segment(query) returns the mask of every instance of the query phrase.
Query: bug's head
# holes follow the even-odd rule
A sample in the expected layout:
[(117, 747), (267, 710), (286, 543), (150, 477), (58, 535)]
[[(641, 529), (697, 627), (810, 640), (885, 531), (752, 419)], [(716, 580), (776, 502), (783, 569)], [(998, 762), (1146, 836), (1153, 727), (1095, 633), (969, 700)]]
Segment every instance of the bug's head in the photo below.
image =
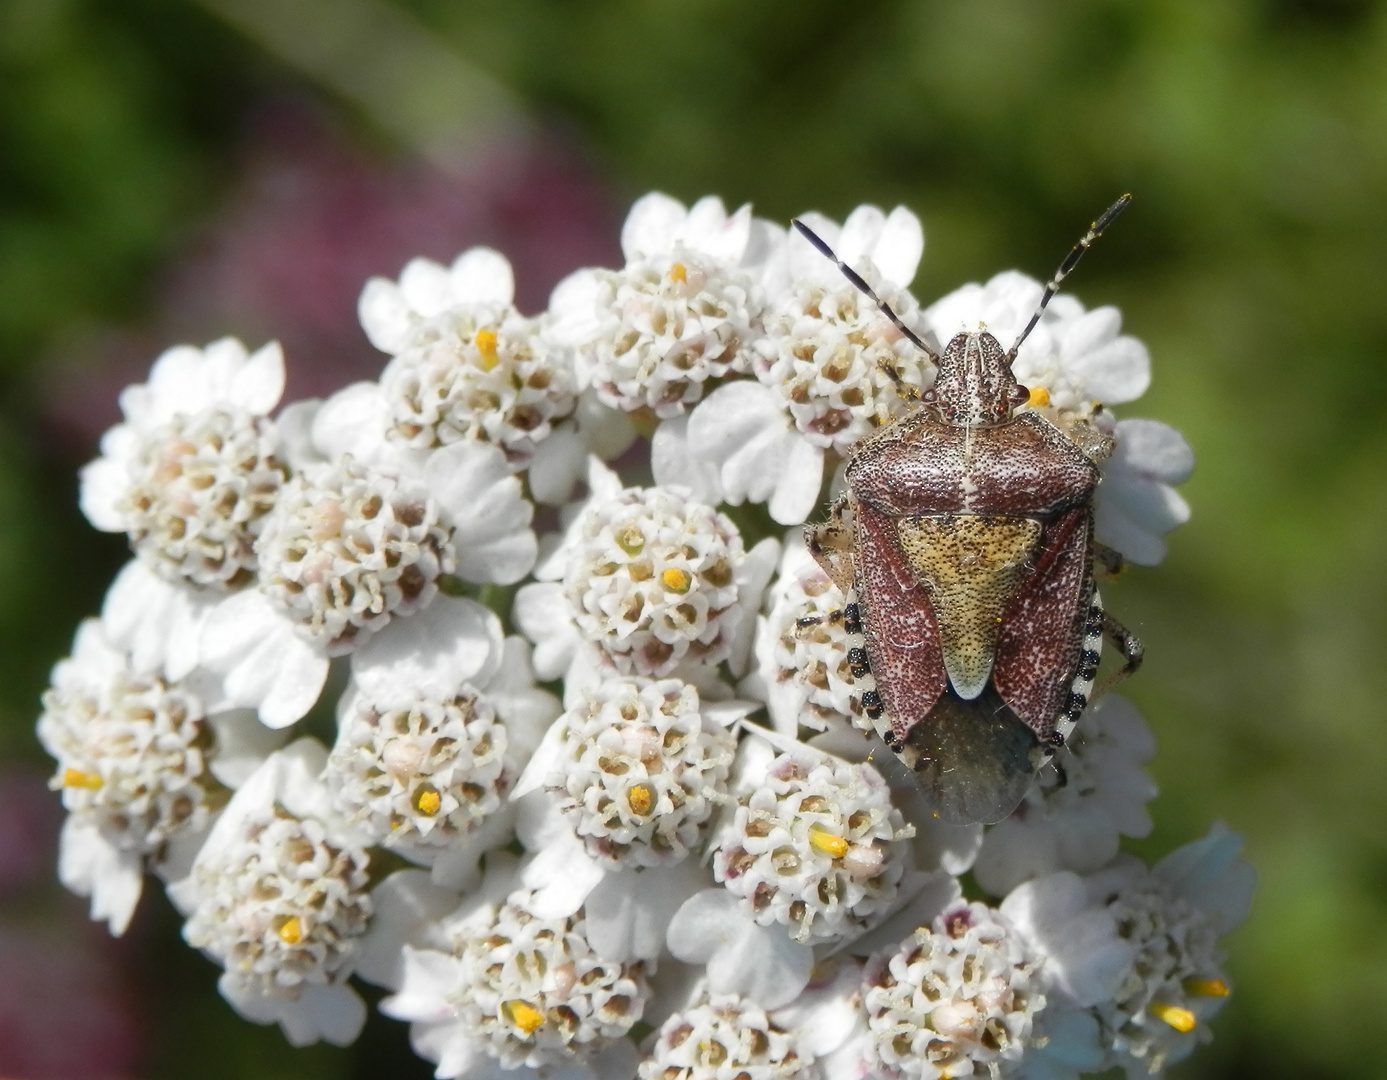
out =
[(933, 387), (923, 395), (924, 401), (935, 409), (944, 422), (969, 426), (1001, 424), (1009, 418), (1013, 410), (1028, 399), (1028, 391), (1015, 380), (1006, 351), (991, 333), (981, 331), (958, 333), (949, 343), (938, 362), (938, 373)]

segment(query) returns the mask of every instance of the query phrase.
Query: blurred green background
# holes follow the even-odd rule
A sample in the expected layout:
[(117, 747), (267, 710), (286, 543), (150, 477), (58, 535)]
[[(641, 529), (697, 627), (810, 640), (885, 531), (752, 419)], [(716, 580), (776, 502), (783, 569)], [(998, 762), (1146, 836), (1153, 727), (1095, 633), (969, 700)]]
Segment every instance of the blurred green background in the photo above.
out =
[[(76, 470), (115, 415), (114, 393), (175, 339), (281, 334), (308, 359), (297, 392), (331, 389), (372, 363), (355, 327), (351, 301), (367, 273), (393, 274), (412, 252), (443, 258), (470, 242), (517, 243), (523, 303), (535, 310), (562, 271), (615, 253), (616, 228), (631, 198), (657, 187), (688, 201), (710, 191), (781, 221), (811, 207), (841, 218), (855, 203), (908, 204), (924, 219), (928, 249), (913, 291), (924, 301), (1010, 266), (1044, 277), (1091, 216), (1124, 189), (1138, 201), (1071, 283), (1086, 304), (1116, 303), (1154, 355), (1153, 390), (1120, 414), (1159, 417), (1186, 432), (1200, 463), (1183, 492), (1195, 509), (1161, 568), (1132, 571), (1104, 593), (1110, 607), (1147, 641), (1148, 663), (1129, 689), (1158, 734), (1156, 832), (1135, 850), (1156, 857), (1222, 819), (1244, 834), (1263, 879), (1250, 922), (1229, 940), (1235, 991), (1209, 1045), (1174, 1072), (1181, 1077), (1387, 1077), (1387, 722), (1387, 576), (1382, 569), (1387, 493), (1387, 309), (1387, 5), (1364, 0), (558, 0), (0, 0), (0, 760), (11, 778), (47, 768), (31, 732), (47, 674), (125, 556), (122, 540), (90, 531), (75, 508)], [(81, 904), (36, 883), (0, 896), (0, 919), (17, 934), (92, 958), (126, 1003), (106, 1065), (48, 1066), (45, 1075), (264, 1080), (429, 1075), (398, 1065), (403, 1029), (375, 1019), (358, 1049), (290, 1051), (277, 1032), (242, 1023), (215, 997), (213, 968), (180, 944), (167, 903), (152, 889), (129, 940), (112, 947), (84, 932)]]

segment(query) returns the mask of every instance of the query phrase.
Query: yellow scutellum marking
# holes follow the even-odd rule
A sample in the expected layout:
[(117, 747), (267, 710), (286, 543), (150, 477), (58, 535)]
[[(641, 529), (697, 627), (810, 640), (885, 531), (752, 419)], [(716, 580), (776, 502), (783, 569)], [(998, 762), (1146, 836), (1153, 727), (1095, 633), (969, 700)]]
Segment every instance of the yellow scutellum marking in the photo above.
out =
[(1148, 1008), (1150, 1013), (1167, 1024), (1178, 1032), (1187, 1033), (1193, 1030), (1197, 1023), (1195, 1015), (1189, 1010), (1172, 1005), (1160, 1004), (1154, 1004)]
[(847, 840), (815, 827), (811, 827), (809, 834), (810, 842), (812, 846), (834, 858), (841, 858), (848, 852), (850, 845)]
[(1050, 402), (1050, 395), (1047, 389), (1043, 387), (1035, 387), (1030, 389), (1027, 405), (1034, 407), (1041, 407), (1048, 406)]
[(687, 282), (687, 268), (681, 263), (676, 263), (671, 268), (669, 272), (669, 276), (672, 281), (683, 283)]
[(432, 817), (439, 812), (441, 805), (441, 796), (439, 792), (426, 786), (418, 792), (415, 799), (416, 809), (422, 814)]
[(504, 1003), (503, 1008), (512, 1023), (526, 1035), (532, 1034), (544, 1024), (544, 1014), (538, 1009), (523, 1000), (513, 1000)]
[(643, 817), (649, 814), (654, 805), (655, 797), (653, 789), (647, 784), (641, 783), (632, 786), (628, 791), (627, 798), (628, 804), (633, 813)]
[(691, 575), (687, 571), (676, 568), (669, 568), (662, 573), (661, 578), (665, 588), (669, 591), (679, 594), (688, 593), (692, 583)]
[(1225, 981), (1219, 978), (1214, 979), (1192, 980), (1185, 981), (1183, 985), (1186, 992), (1195, 996), (1214, 998), (1221, 998), (1229, 996), (1230, 989)]
[(64, 788), (78, 788), (95, 791), (100, 789), (104, 783), (102, 776), (69, 768), (64, 770), (62, 782)]
[(477, 332), (474, 342), (481, 356), (483, 370), (491, 371), (499, 362), (497, 351), (497, 334), (493, 331), (484, 329)]
[(299, 944), (302, 940), (302, 922), (297, 916), (288, 918), (277, 930), (277, 934), (283, 943), (291, 946)]

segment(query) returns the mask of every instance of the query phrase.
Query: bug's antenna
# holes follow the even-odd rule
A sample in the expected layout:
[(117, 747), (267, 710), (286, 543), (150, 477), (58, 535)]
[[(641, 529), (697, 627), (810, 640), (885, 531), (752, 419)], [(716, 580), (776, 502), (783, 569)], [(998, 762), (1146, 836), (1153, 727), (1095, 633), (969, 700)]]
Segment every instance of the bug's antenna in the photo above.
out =
[[(828, 244), (799, 219), (793, 219), (791, 223), (795, 229), (809, 241), (814, 248), (827, 258), (834, 262), (849, 282), (873, 301), (876, 305), (911, 342), (929, 356), (937, 366), (940, 362), (940, 357), (936, 350), (927, 345), (916, 333), (907, 326), (890, 306), (878, 296), (863, 277), (837, 257)], [(898, 380), (898, 376), (893, 369), (888, 369)]]
[(1131, 194), (1124, 194), (1091, 224), (1084, 236), (1070, 249), (1052, 278), (1047, 284), (1039, 304), (1027, 325), (1006, 355), (1007, 364), (1011, 364), (1016, 358), (1020, 347), (1038, 323), (1049, 302), (1058, 291), (1062, 282), (1077, 265), (1083, 255), (1110, 224), (1116, 219), (1132, 200)]

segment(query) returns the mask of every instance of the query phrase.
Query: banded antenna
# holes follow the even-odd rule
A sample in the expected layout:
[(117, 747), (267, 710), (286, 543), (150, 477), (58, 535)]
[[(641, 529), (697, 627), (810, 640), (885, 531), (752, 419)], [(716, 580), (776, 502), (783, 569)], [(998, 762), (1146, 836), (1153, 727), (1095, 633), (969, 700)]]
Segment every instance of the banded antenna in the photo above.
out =
[[(927, 344), (911, 329), (906, 325), (892, 308), (878, 296), (864, 278), (840, 259), (826, 242), (815, 233), (801, 220), (793, 218), (791, 225), (809, 241), (814, 248), (827, 258), (834, 262), (850, 283), (874, 302), (884, 315), (901, 331), (904, 336), (925, 353), (938, 366), (941, 360), (938, 352)], [(899, 384), (899, 374), (889, 367), (888, 371)]]
[(1050, 301), (1059, 290), (1061, 284), (1068, 275), (1076, 267), (1083, 255), (1110, 224), (1122, 213), (1132, 200), (1132, 195), (1124, 194), (1090, 225), (1089, 229), (1071, 249), (1065, 257), (1054, 275), (1046, 285), (1038, 306), (1027, 325), (1006, 355), (1008, 366), (1013, 363), (1021, 346), (1038, 323)]

